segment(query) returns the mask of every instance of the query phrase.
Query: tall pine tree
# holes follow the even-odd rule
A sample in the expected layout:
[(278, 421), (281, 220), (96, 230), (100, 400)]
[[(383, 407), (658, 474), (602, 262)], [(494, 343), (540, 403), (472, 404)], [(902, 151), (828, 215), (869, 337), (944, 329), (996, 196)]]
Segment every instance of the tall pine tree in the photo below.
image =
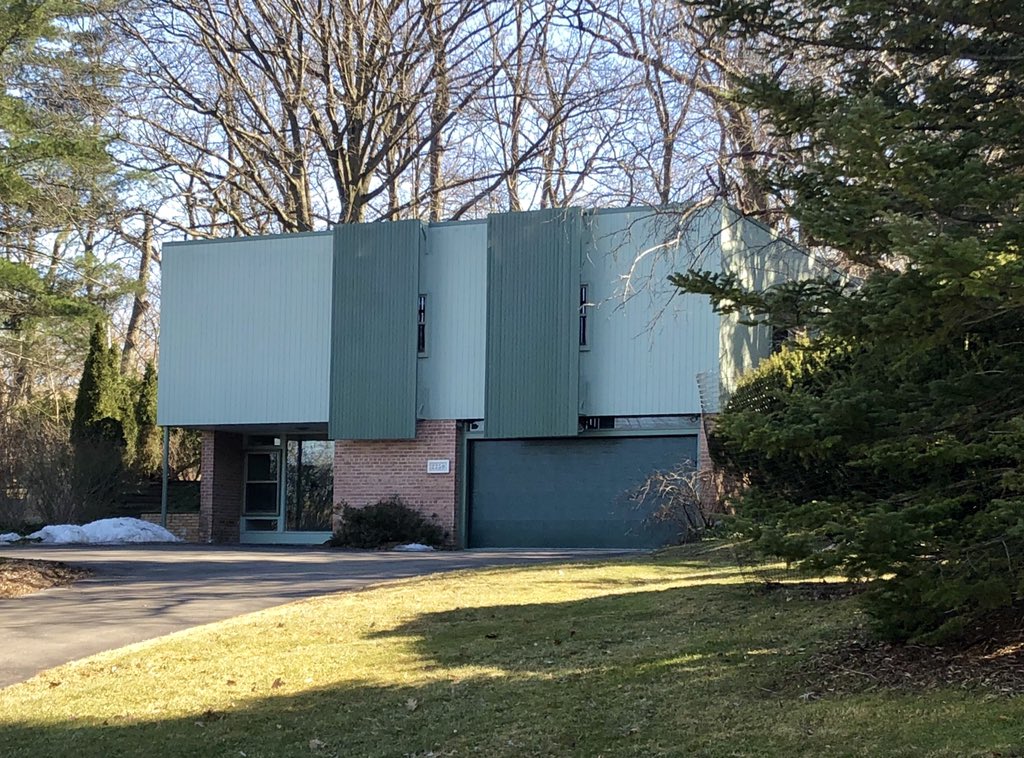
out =
[(157, 372), (152, 362), (147, 362), (134, 410), (134, 416), (137, 429), (134, 468), (145, 477), (155, 475), (160, 469), (162, 461), (162, 441), (160, 429), (157, 425)]
[[(872, 272), (859, 292), (844, 295), (828, 281), (761, 294), (744, 292), (728, 277), (693, 270), (673, 280), (686, 290), (708, 293), (723, 312), (739, 307), (782, 326), (810, 326), (815, 340), (766, 365), (737, 392), (719, 421), (716, 443), (719, 461), (751, 482), (736, 503), (748, 534), (770, 553), (875, 579), (866, 600), (881, 629), (890, 636), (930, 640), (964, 634), (983, 618), (1024, 602), (1024, 362), (1024, 21), (1018, 0), (829, 0), (692, 0), (728, 32), (761, 46), (765, 59), (786, 62), (766, 75), (739, 82), (737, 96), (757, 109), (779, 134), (798, 147), (793, 159), (762, 176), (788, 203), (806, 238), (836, 249)], [(782, 320), (799, 313), (801, 325)]]
[(106, 331), (102, 323), (96, 323), (91, 333), (89, 349), (78, 391), (71, 428), (71, 441), (77, 445), (93, 443), (99, 438), (125, 445), (122, 418), (124, 403), (124, 386), (121, 378), (117, 353), (107, 342)]

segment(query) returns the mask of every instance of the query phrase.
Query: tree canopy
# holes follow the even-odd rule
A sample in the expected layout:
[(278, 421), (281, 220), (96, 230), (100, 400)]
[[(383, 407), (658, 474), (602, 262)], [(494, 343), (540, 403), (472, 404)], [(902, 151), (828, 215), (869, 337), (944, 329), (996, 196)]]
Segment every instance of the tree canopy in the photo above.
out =
[(797, 1), (697, 0), (694, 4), (730, 34), (742, 37), (782, 62), (774, 70), (737, 81), (737, 96), (796, 147), (791, 161), (774, 163), (760, 178), (786, 201), (806, 240), (836, 249), (866, 272), (864, 286), (851, 293), (831, 279), (758, 295), (741, 291), (735, 282), (694, 270), (674, 278), (682, 288), (710, 294), (719, 310), (743, 309), (746, 317), (806, 328), (813, 337), (763, 365), (734, 395), (719, 421), (716, 443), (719, 461), (751, 482), (737, 499), (741, 528), (770, 553), (867, 577), (894, 576), (874, 584), (867, 601), (882, 629), (892, 636), (933, 639), (962, 633), (974, 619), (1018, 603), (1024, 593), (1024, 263), (1024, 21), (1017, 2), (870, 0)]

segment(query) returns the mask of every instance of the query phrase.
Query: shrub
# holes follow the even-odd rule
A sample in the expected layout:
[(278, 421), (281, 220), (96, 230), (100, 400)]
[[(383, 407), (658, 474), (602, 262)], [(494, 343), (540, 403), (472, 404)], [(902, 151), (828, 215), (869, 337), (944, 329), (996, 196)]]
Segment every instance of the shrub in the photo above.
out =
[(378, 548), (405, 543), (420, 543), (437, 547), (445, 541), (446, 533), (439, 525), (430, 521), (404, 503), (399, 497), (395, 496), (361, 508), (344, 505), (340, 525), (328, 543), (333, 547)]
[(717, 495), (717, 474), (713, 470), (697, 470), (693, 461), (683, 460), (673, 468), (654, 472), (629, 494), (629, 498), (635, 508), (647, 512), (646, 522), (660, 524), (668, 524), (677, 529), (681, 542), (699, 541), (720, 518), (723, 514), (720, 501)]
[(1024, 488), (1024, 416), (1019, 398), (1024, 397), (1024, 362), (1019, 354), (1011, 361), (1005, 346), (1021, 327), (993, 318), (970, 334), (936, 340), (915, 353), (896, 329), (872, 340), (861, 340), (849, 351), (825, 356), (826, 346), (809, 352), (790, 352), (766, 362), (742, 384), (717, 420), (711, 452), (719, 465), (742, 480), (744, 488), (732, 501), (738, 515), (730, 526), (760, 551), (813, 571), (840, 571), (853, 578), (873, 580), (861, 598), (878, 631), (889, 638), (925, 643), (950, 641), (1024, 605)]

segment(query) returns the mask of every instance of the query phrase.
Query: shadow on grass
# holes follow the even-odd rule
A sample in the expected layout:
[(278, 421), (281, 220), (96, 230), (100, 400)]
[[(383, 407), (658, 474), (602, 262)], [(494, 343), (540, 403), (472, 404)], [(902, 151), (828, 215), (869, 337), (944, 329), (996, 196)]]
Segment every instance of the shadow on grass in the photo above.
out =
[[(801, 651), (850, 621), (845, 606), (754, 595), (747, 586), (705, 586), (625, 593), (562, 603), (488, 606), (424, 614), (399, 627), (369, 635), (362, 642), (375, 641), (417, 659), (413, 680), (402, 684), (407, 668), (384, 681), (347, 682), (278, 696), (270, 688), (275, 672), (266, 669), (267, 690), (241, 695), (233, 706), (181, 718), (145, 720), (126, 713), (104, 721), (86, 713), (58, 724), (7, 723), (0, 726), (0, 753), (6, 756), (263, 756), (434, 756), (821, 755), (834, 752), (832, 745), (845, 744), (844, 754), (878, 754), (893, 727), (884, 701), (863, 711), (844, 710), (836, 719), (800, 696), (802, 683), (790, 680)], [(970, 747), (971, 732), (962, 729), (954, 749)], [(918, 717), (926, 738), (929, 715)]]

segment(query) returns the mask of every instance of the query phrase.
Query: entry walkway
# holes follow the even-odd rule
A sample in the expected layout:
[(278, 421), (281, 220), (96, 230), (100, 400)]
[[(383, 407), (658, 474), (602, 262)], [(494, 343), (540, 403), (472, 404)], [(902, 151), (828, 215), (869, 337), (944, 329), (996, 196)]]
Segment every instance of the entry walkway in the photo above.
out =
[(315, 548), (273, 547), (229, 547), (182, 545), (98, 546), (0, 547), (0, 556), (62, 561), (92, 570), (95, 575), (70, 587), (53, 589), (24, 597), (0, 601), (0, 688), (21, 681), (56, 665), (118, 647), (311, 596), (361, 588), (389, 580), (451, 570), (558, 560), (575, 560), (609, 557), (617, 553), (606, 551), (547, 550), (434, 552), (428, 553), (353, 552)]

